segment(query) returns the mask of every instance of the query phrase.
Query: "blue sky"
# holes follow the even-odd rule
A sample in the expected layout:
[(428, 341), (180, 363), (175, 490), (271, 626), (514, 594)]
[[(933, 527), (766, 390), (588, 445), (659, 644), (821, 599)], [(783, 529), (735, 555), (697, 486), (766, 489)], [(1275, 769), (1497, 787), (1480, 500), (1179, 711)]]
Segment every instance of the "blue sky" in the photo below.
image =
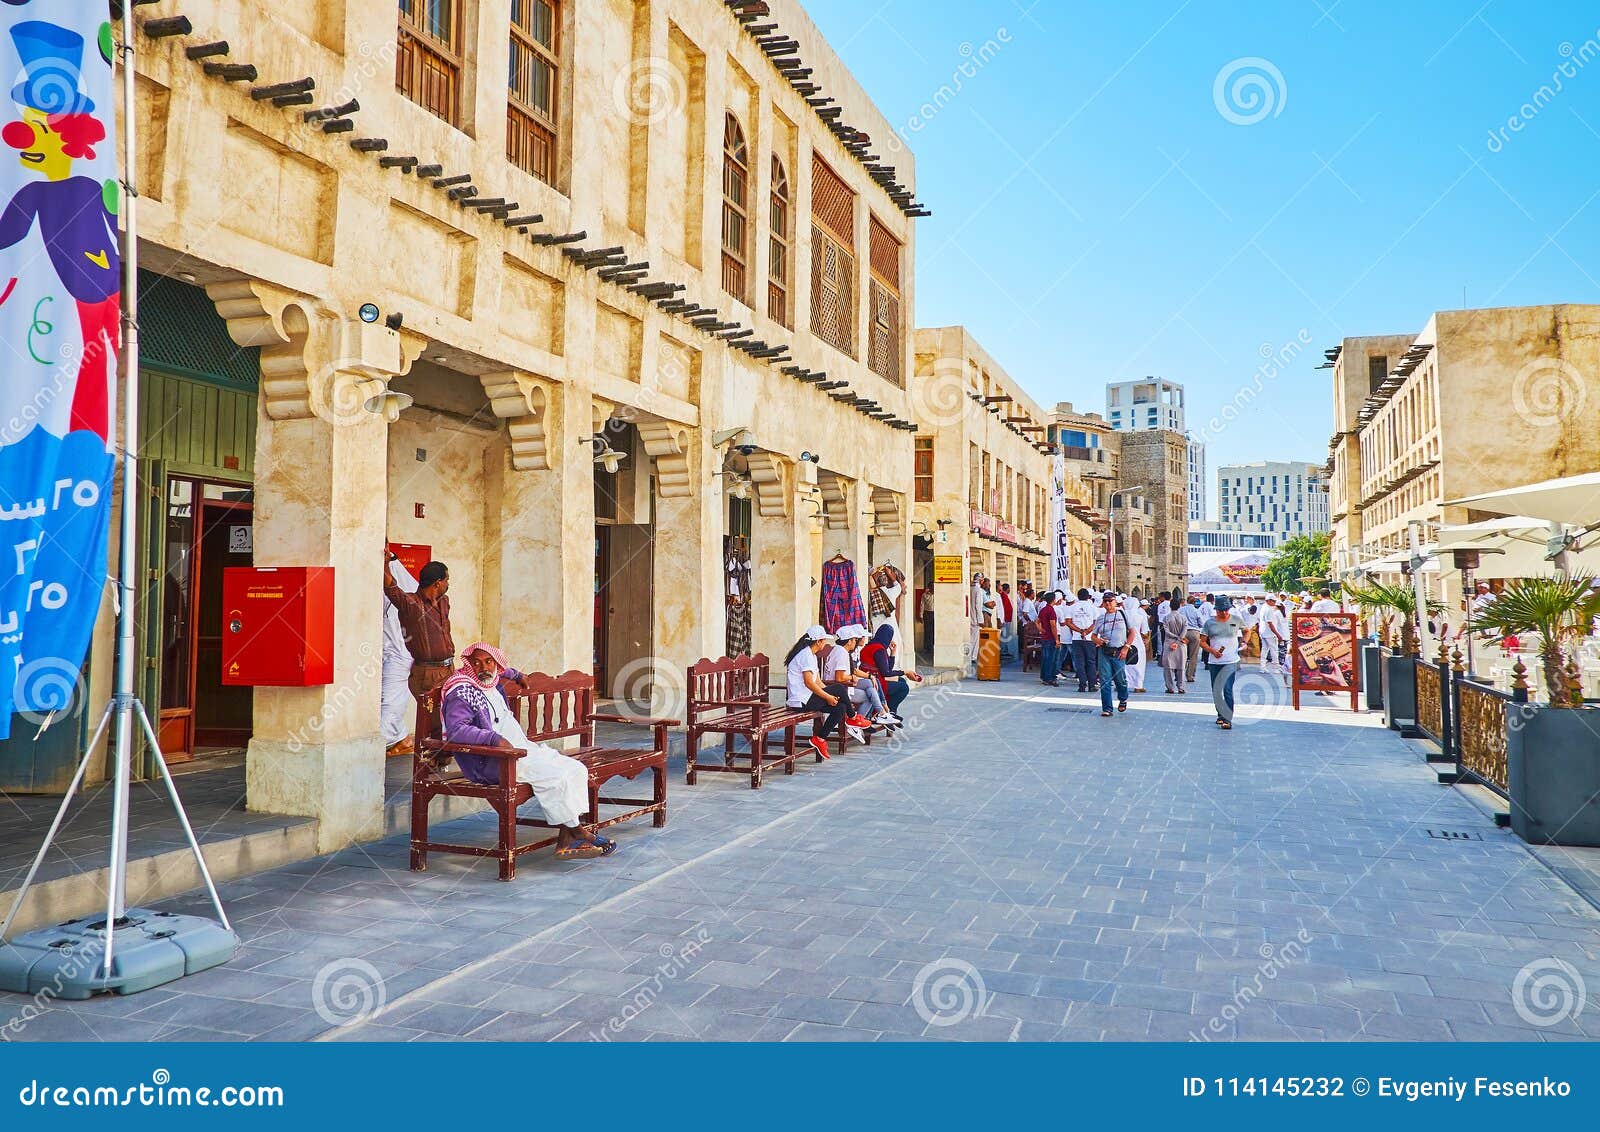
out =
[(1472, 307), (1600, 300), (1600, 6), (1575, 2), (1303, 0), (1229, 4), (1175, 0), (1096, 4), (871, 0), (807, 0), (808, 11), (917, 156), (919, 195), (935, 212), (918, 225), (916, 324), (963, 323), (1036, 399), (1104, 411), (1104, 382), (1157, 374), (1186, 384), (1191, 429), (1233, 401), (1270, 352), (1301, 351), (1236, 420), (1208, 438), (1213, 512), (1217, 465), (1255, 459), (1325, 459), (1332, 411), (1321, 351), (1347, 334), (1417, 333), (1436, 309)]

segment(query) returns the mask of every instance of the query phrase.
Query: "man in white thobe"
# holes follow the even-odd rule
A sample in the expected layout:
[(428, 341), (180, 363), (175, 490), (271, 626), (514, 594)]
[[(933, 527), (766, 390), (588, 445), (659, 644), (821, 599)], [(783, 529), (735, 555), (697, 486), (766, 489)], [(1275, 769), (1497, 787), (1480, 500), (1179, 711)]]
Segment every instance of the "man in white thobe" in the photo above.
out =
[[(406, 714), (414, 702), (407, 685), (412, 666), (412, 657), (408, 649), (395, 605), (385, 596), (383, 600), (383, 638), (380, 681), (380, 718), (382, 739), (388, 756), (405, 756), (413, 753)], [(390, 554), (388, 569), (398, 588), (407, 593), (414, 593), (419, 586), (397, 557)]]
[[(589, 807), (588, 772), (583, 763), (551, 747), (530, 741), (498, 686), (501, 679), (520, 680), (523, 675), (508, 665), (502, 652), (481, 641), (464, 649), (462, 666), (441, 686), (442, 730), (446, 740), (472, 746), (519, 748), (527, 752), (515, 762), (516, 780), (529, 786), (547, 821), (557, 828), (556, 857), (563, 860), (607, 855), (616, 849), (615, 843), (580, 824)], [(493, 756), (459, 753), (453, 758), (466, 777), (483, 784), (498, 783), (501, 761)]]

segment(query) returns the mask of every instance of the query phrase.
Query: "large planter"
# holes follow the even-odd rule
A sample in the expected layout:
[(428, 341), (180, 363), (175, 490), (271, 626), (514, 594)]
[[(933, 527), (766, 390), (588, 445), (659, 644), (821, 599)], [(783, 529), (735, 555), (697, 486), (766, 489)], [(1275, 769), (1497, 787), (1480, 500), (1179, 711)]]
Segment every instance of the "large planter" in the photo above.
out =
[(1600, 846), (1600, 708), (1563, 709), (1531, 704), (1510, 706), (1507, 727), (1507, 769), (1512, 831), (1528, 843), (1591, 847)]
[(1382, 683), (1382, 664), (1383, 654), (1381, 646), (1369, 640), (1361, 642), (1360, 651), (1361, 675), (1363, 693), (1367, 710), (1379, 710), (1383, 708), (1384, 702)]
[(1417, 715), (1415, 670), (1413, 658), (1401, 655), (1383, 657), (1383, 666), (1385, 675), (1382, 708), (1386, 725), (1406, 737), (1419, 737), (1421, 733), (1416, 726)]

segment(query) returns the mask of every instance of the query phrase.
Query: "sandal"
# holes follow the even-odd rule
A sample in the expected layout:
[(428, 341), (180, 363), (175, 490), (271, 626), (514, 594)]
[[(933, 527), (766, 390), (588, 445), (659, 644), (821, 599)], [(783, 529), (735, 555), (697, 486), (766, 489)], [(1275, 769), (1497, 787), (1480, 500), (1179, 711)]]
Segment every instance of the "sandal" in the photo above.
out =
[(1113, 713), (1109, 711), (1103, 711), (1100, 713), (1102, 718), (1110, 718)]
[(1219, 721), (1219, 727), (1223, 730), (1232, 730), (1232, 724), (1226, 721)]
[(1126, 712), (1129, 703), (1125, 700), (1119, 702), (1117, 709), (1118, 712)]
[(597, 834), (586, 839), (571, 842), (567, 847), (557, 850), (555, 855), (558, 860), (571, 860), (607, 856), (616, 850), (616, 843)]

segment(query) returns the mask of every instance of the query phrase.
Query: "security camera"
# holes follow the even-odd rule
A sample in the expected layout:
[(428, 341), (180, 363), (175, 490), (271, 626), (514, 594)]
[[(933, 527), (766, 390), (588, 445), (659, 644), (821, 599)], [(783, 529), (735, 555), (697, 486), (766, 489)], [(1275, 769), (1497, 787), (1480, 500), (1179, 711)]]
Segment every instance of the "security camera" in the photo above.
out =
[(820, 464), (820, 455), (807, 451), (803, 451), (800, 457), (801, 462), (809, 462), (815, 464)]
[(731, 442), (736, 450), (742, 455), (749, 456), (758, 450), (756, 439), (747, 426), (720, 430), (714, 433), (712, 439), (714, 448)]

